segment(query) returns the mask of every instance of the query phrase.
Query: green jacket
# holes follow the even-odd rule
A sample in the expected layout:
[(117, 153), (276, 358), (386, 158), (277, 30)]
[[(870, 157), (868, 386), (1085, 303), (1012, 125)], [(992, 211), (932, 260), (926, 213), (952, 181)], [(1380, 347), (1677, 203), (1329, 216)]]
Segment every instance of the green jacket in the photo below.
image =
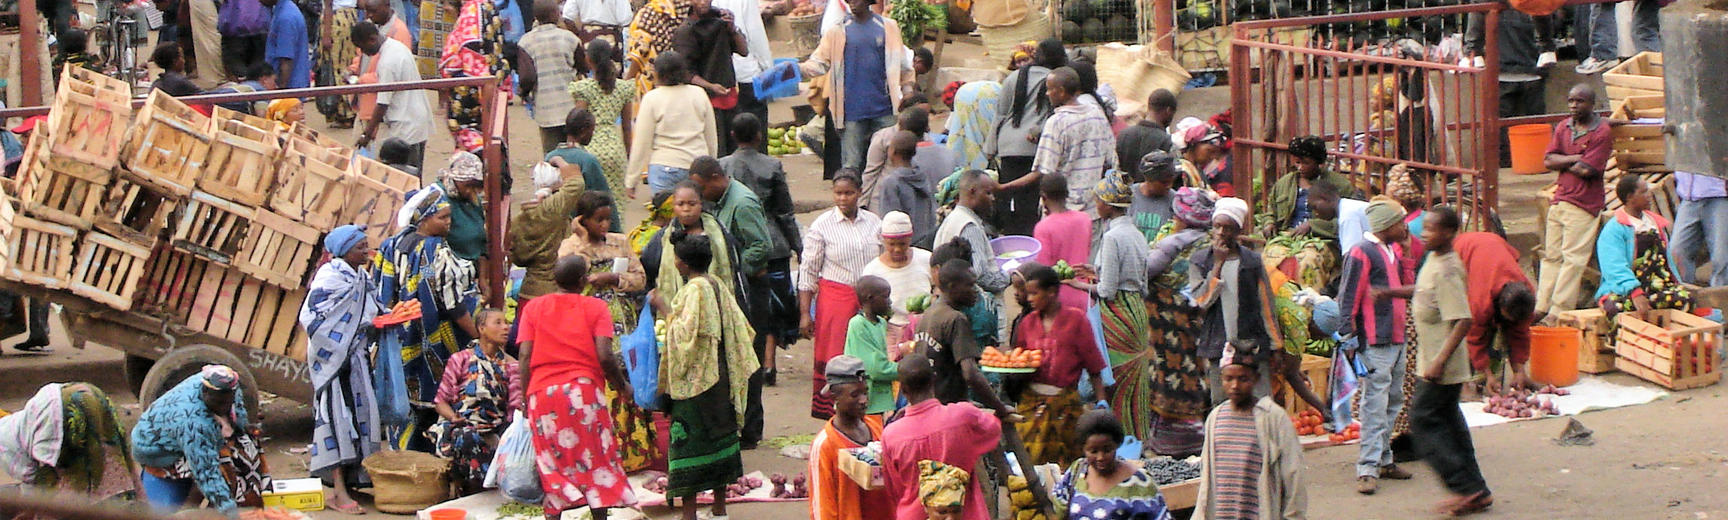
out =
[(477, 201), (460, 199), (453, 196), (458, 192), (451, 186), (444, 186), (445, 192), (450, 195), (451, 221), (450, 230), (445, 240), (457, 257), (475, 262), (487, 252), (487, 234), (485, 222), (485, 212), (482, 204)]
[[(1271, 190), (1270, 203), (1271, 217), (1276, 226), (1275, 232), (1287, 229), (1294, 225), (1293, 221), (1299, 189), (1298, 174), (1292, 171), (1279, 178)], [(1341, 198), (1361, 198), (1359, 193), (1346, 176), (1323, 167), (1322, 172), (1311, 184), (1329, 184), (1334, 187)], [(1311, 227), (1317, 235), (1336, 237), (1336, 220), (1322, 220), (1314, 219)]]
[(765, 268), (772, 245), (772, 237), (768, 229), (768, 222), (759, 200), (753, 191), (736, 179), (732, 179), (727, 191), (716, 205), (715, 212), (717, 219), (736, 238), (739, 255), (739, 261), (735, 271), (751, 277)]
[(886, 319), (879, 319), (873, 322), (860, 313), (851, 318), (848, 326), (844, 351), (846, 355), (858, 358), (863, 362), (869, 390), (869, 401), (866, 414), (890, 413), (895, 409), (895, 400), (893, 392), (893, 383), (898, 379), (897, 364), (889, 359), (887, 348), (886, 329)]
[(512, 263), (526, 269), (520, 292), (521, 297), (530, 298), (555, 292), (558, 288), (552, 274), (561, 242), (571, 234), (571, 222), (578, 198), (584, 193), (586, 182), (582, 176), (570, 176), (559, 189), (537, 203), (524, 204), (511, 222), (509, 252)]

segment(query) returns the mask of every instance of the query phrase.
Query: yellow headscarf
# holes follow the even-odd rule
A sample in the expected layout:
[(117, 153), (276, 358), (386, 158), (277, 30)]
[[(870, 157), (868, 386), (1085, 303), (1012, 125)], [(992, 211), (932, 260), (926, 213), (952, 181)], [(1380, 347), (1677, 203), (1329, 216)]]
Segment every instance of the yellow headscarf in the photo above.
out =
[(266, 106), (265, 117), (270, 120), (279, 122), (283, 122), (289, 112), (294, 108), (300, 106), (302, 102), (298, 99), (294, 98), (283, 98), (273, 100)]
[(929, 508), (963, 506), (965, 497), (970, 481), (970, 475), (964, 470), (932, 460), (920, 460), (919, 465), (920, 470), (919, 487), (919, 496), (924, 507)]

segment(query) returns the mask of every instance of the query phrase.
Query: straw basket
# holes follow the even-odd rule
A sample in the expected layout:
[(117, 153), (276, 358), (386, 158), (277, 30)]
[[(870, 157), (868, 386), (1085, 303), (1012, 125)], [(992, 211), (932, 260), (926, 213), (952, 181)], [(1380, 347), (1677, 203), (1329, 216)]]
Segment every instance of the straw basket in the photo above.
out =
[(365, 458), (362, 464), (373, 480), (375, 504), (381, 512), (398, 514), (411, 514), (449, 499), (448, 461), (426, 453), (404, 450), (386, 450)]
[(794, 54), (801, 57), (807, 56), (814, 51), (820, 42), (821, 34), (821, 24), (823, 13), (819, 12), (813, 14), (798, 16), (789, 16), (787, 19), (793, 35), (792, 40)]

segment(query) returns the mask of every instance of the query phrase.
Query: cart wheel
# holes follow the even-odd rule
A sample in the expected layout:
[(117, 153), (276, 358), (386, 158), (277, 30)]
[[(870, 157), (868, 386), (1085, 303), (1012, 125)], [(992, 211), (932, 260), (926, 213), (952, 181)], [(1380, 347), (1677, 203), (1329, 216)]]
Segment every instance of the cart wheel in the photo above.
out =
[(128, 387), (134, 396), (142, 396), (141, 391), (147, 376), (155, 361), (146, 357), (128, 354), (125, 357), (123, 368)]
[(257, 388), (255, 380), (249, 369), (240, 359), (224, 349), (209, 345), (195, 344), (173, 349), (154, 363), (143, 378), (139, 395), (139, 401), (145, 410), (158, 398), (192, 375), (198, 373), (204, 365), (213, 364), (225, 365), (235, 370), (240, 379), (242, 395), (249, 417), (255, 417), (259, 415)]

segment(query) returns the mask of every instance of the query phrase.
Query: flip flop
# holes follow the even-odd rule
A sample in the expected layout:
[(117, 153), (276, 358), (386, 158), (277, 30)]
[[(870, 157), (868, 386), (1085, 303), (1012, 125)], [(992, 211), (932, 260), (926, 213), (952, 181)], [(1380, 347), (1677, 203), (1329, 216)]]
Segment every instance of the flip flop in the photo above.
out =
[(346, 506), (339, 504), (331, 503), (327, 504), (329, 508), (343, 514), (354, 515), (365, 515), (365, 510), (358, 502), (350, 501)]

